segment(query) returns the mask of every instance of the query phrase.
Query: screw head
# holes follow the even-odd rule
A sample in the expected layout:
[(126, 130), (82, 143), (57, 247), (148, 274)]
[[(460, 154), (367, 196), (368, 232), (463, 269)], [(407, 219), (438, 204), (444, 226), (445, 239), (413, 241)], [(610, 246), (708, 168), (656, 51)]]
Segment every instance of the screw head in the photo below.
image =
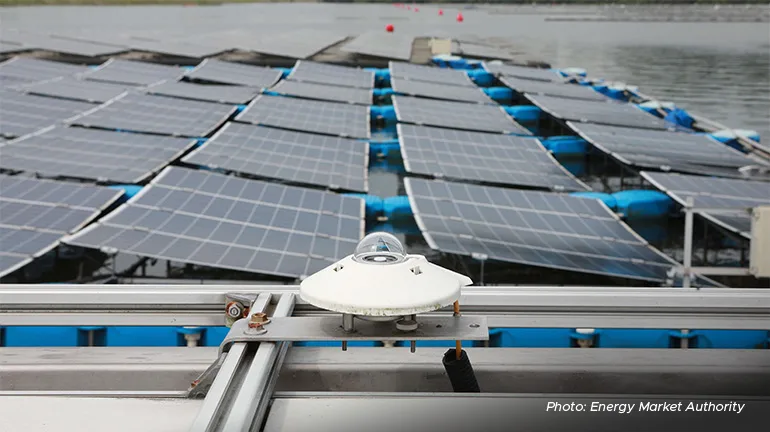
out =
[(243, 306), (236, 302), (230, 302), (226, 307), (226, 312), (229, 317), (235, 319), (242, 317), (243, 311)]

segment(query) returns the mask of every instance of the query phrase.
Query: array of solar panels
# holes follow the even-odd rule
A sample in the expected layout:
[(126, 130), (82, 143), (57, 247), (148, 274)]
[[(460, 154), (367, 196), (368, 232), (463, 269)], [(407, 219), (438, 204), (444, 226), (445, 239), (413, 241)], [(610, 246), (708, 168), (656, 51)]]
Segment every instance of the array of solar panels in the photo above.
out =
[[(358, 192), (367, 192), (368, 143), (341, 137), (368, 138), (373, 73), (357, 69), (307, 62), (297, 64), (293, 78), (278, 85), (282, 72), (271, 69), (210, 60), (191, 70), (127, 60), (111, 60), (92, 70), (52, 62), (24, 59), (0, 64), (0, 77), (13, 88), (4, 91), (2, 125), (3, 137), (18, 138), (4, 143), (0, 167), (8, 171), (112, 183), (143, 183), (198, 144), (198, 137), (207, 136), (235, 113), (235, 105), (255, 99), (239, 117), (239, 122), (227, 124), (207, 142), (185, 158), (184, 162), (288, 183)], [(203, 265), (294, 277), (311, 273), (350, 253), (363, 233), (363, 200), (324, 192), (171, 167), (156, 177), (129, 205), (121, 207), (99, 223), (74, 236), (72, 244), (90, 247), (109, 247), (119, 251)], [(30, 261), (26, 249), (13, 249), (1, 258), (5, 275)], [(325, 99), (322, 94), (354, 95), (343, 103), (307, 99)], [(233, 195), (232, 185), (266, 193), (262, 195)], [(118, 228), (121, 234), (97, 244), (89, 240)], [(48, 249), (56, 245), (62, 233), (42, 236)], [(154, 194), (170, 190), (173, 198), (153, 203)], [(293, 97), (256, 96), (267, 88)], [(174, 232), (191, 224), (176, 225), (195, 215), (192, 231)], [(179, 172), (189, 172), (182, 183), (167, 183)], [(191, 213), (188, 207), (198, 205), (208, 199), (212, 205)], [(206, 189), (223, 181), (230, 186), (221, 191)], [(147, 241), (131, 243), (147, 227)], [(281, 107), (267, 117), (259, 110), (272, 108)], [(172, 213), (166, 225), (151, 225)], [(233, 213), (227, 213), (226, 200), (232, 204)], [(179, 201), (181, 191), (192, 199)], [(201, 227), (218, 228), (207, 234)], [(177, 241), (170, 241), (171, 234), (179, 234)], [(136, 217), (137, 209), (146, 212)]]
[(729, 230), (740, 234), (747, 238), (751, 238), (751, 220), (749, 209), (759, 206), (765, 206), (770, 205), (770, 182), (730, 179), (655, 172), (642, 172), (642, 176), (656, 187), (663, 191), (680, 204), (685, 205), (688, 197), (693, 197), (694, 209), (736, 209), (735, 213), (718, 213), (710, 214), (707, 210), (698, 212), (713, 222)]
[(111, 248), (128, 253), (208, 266), (292, 277), (300, 277), (311, 274), (352, 253), (363, 233), (364, 200), (331, 193), (240, 178), (196, 170), (169, 167), (154, 179), (149, 186), (117, 210), (66, 240), (67, 244), (93, 248)]
[(405, 184), (416, 219), (430, 246), (441, 251), (469, 256), (474, 255), (509, 262), (629, 278), (656, 281), (664, 280), (666, 273), (675, 263), (670, 259), (652, 248), (624, 224), (600, 201), (543, 192), (535, 192), (408, 178)]
[(4, 31), (0, 52), (11, 52), (27, 50), (43, 50), (78, 56), (93, 57), (109, 56), (128, 51), (135, 50), (189, 58), (202, 58), (237, 49), (276, 56), (303, 59), (311, 56), (333, 45), (343, 41), (347, 35), (333, 31), (317, 29), (306, 29), (294, 30), (278, 33), (272, 29), (252, 28), (208, 32), (202, 35), (197, 31), (191, 35), (177, 35), (170, 32), (142, 33), (136, 36), (124, 35), (116, 35), (113, 29), (98, 29), (83, 31), (77, 30), (62, 34), (55, 35), (24, 32)]
[(0, 251), (0, 276), (4, 276), (18, 269), (57, 246), (62, 237), (76, 231), (95, 218), (122, 195), (122, 191), (100, 187), (59, 182), (29, 178), (0, 175), (0, 213), (3, 217), (0, 221), (0, 243), (3, 247)]

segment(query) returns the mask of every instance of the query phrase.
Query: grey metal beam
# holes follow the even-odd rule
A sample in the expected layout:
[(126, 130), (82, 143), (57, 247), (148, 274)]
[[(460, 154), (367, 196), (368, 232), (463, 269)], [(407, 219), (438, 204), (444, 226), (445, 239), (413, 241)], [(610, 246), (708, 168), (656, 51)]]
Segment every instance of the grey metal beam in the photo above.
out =
[[(767, 395), (770, 391), (770, 350), (679, 349), (466, 348), (481, 387), (485, 392), (538, 393), (589, 393), (594, 392), (664, 394), (692, 393), (718, 395), (732, 394)], [(0, 348), (0, 397), (10, 395), (57, 395), (121, 397), (182, 397), (181, 391), (217, 357), (217, 348), (121, 348), (96, 347), (92, 348), (56, 348), (33, 350), (26, 348)], [(287, 354), (276, 387), (278, 391), (395, 392), (449, 392), (451, 388), (440, 358), (447, 348), (418, 348), (414, 354), (407, 348), (371, 348), (349, 347), (345, 353), (339, 348), (294, 347)], [(213, 387), (209, 394), (219, 394)]]
[[(466, 287), (460, 301), (464, 315), (486, 315), (489, 327), (585, 327), (608, 328), (770, 329), (770, 289), (609, 288), (597, 287), (502, 287)], [(46, 287), (19, 285), (7, 285), (0, 288), (0, 324), (13, 325), (223, 325), (226, 293), (251, 294), (268, 293), (299, 293), (296, 286), (242, 286), (196, 285), (182, 286), (62, 285)], [(328, 313), (310, 306), (297, 297), (295, 317)]]
[[(770, 400), (734, 399), (723, 397), (682, 396), (674, 397), (598, 395), (551, 395), (425, 394), (383, 395), (365, 393), (348, 395), (332, 394), (288, 395), (275, 399), (263, 432), (311, 431), (328, 432), (392, 432), (393, 430), (458, 432), (474, 431), (503, 432), (518, 430), (531, 432), (567, 430), (577, 432), (655, 431), (668, 432), (687, 430), (715, 431), (719, 430), (742, 431), (756, 431), (758, 426), (765, 423)], [(685, 411), (691, 401), (695, 404), (710, 403), (736, 403), (744, 409), (739, 415), (736, 411), (719, 412)], [(639, 403), (648, 401), (654, 404), (664, 402), (684, 404), (681, 412), (659, 411), (641, 411)], [(634, 411), (621, 414), (616, 410), (590, 411), (594, 403), (608, 404), (635, 403)], [(549, 402), (563, 405), (582, 404), (583, 412), (577, 412), (580, 408), (567, 411), (547, 410)]]

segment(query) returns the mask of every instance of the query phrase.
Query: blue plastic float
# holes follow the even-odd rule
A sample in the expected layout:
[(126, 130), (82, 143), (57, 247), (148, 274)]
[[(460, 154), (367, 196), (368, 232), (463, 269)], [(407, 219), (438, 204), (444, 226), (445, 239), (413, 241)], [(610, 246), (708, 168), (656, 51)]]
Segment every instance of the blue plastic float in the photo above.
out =
[(570, 136), (554, 136), (546, 139), (541, 139), (541, 142), (546, 149), (550, 151), (555, 155), (585, 155), (589, 148), (589, 143), (580, 137)]
[(622, 214), (625, 218), (632, 219), (656, 218), (668, 216), (673, 209), (674, 204), (673, 200), (664, 193), (654, 190), (627, 190), (612, 194), (617, 205), (616, 211)]
[(532, 105), (515, 105), (513, 106), (505, 106), (503, 107), (507, 114), (514, 118), (518, 122), (523, 124), (525, 123), (536, 122), (540, 119), (542, 111), (539, 107)]

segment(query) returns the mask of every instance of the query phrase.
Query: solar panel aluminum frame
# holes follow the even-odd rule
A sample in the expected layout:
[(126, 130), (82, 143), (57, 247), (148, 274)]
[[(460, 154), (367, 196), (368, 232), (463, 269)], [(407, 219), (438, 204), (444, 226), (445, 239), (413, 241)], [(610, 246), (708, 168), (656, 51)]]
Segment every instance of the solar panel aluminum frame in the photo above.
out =
[[(613, 151), (591, 139), (589, 135), (580, 130), (576, 123), (572, 121), (566, 121), (566, 125), (575, 132), (582, 138), (604, 153), (612, 157), (621, 163), (631, 167), (644, 168), (648, 169), (653, 168), (658, 169), (663, 172), (678, 172), (688, 174), (703, 174), (705, 171), (687, 170), (673, 166), (664, 165), (656, 166), (652, 164), (642, 164), (630, 161), (621, 154)], [(720, 146), (739, 155), (744, 155), (741, 152), (714, 139), (707, 135), (703, 135), (703, 137)], [(722, 172), (729, 170), (729, 167), (697, 163), (696, 165), (701, 166), (707, 169), (710, 167), (720, 170), (719, 177), (725, 177)], [(745, 178), (737, 168), (734, 175), (727, 178)], [(752, 165), (747, 157), (747, 167)], [(756, 161), (763, 165), (768, 166), (760, 160)], [(711, 172), (710, 175), (718, 175)], [(621, 127), (619, 126), (610, 126), (613, 127)], [(653, 131), (659, 130), (649, 129)]]
[[(210, 83), (226, 85), (231, 85), (246, 86), (241, 84), (236, 84), (229, 82), (219, 81), (211, 79), (199, 79), (190, 76), (203, 67), (209, 62), (210, 58), (205, 58), (193, 68), (185, 72), (183, 76), (184, 79), (193, 82)], [(281, 80), (282, 74), (281, 72), (276, 70), (275, 80), (268, 85), (260, 87), (256, 86), (247, 86), (263, 90), (271, 87)], [(250, 66), (250, 65), (232, 62), (235, 66)], [(224, 64), (228, 62), (220, 61)]]
[[(539, 138), (533, 137), (522, 137), (534, 139), (537, 145), (549, 159), (553, 162), (554, 166), (558, 167), (567, 177), (571, 179), (579, 185), (584, 189), (574, 189), (574, 191), (592, 191), (590, 187), (571, 173), (555, 159), (552, 152), (545, 148)], [(404, 135), (402, 132), (402, 124), (396, 124), (400, 152), (406, 173), (412, 173), (407, 147), (404, 143)], [(437, 180), (454, 181), (473, 184), (484, 185), (496, 185), (496, 184), (484, 181), (471, 179), (459, 178), (454, 178), (450, 176), (446, 176), (441, 173), (435, 173), (431, 176)], [(544, 188), (531, 185), (522, 185), (510, 183), (511, 184), (502, 184), (494, 187), (510, 187), (511, 185), (531, 187), (539, 189)], [(551, 186), (548, 190), (555, 191), (563, 191), (565, 188), (558, 186)]]
[[(720, 219), (709, 213), (696, 210), (695, 213), (696, 213), (714, 224), (729, 232), (737, 234), (747, 239), (751, 240), (752, 237), (751, 232), (744, 232), (720, 220)], [(686, 200), (680, 196), (656, 181), (645, 171), (641, 171), (640, 174), (643, 178), (659, 190), (663, 192), (683, 207), (687, 205)], [(742, 209), (736, 209), (736, 214), (740, 213)], [(697, 200), (695, 204), (697, 210)], [(751, 215), (747, 212), (747, 216)]]
[[(653, 247), (642, 237), (623, 222), (619, 215), (614, 212), (601, 200), (595, 199), (601, 207), (605, 209), (609, 217), (610, 217), (618, 223), (644, 246), (667, 262), (671, 262), (671, 268), (676, 268), (681, 267), (681, 264), (657, 249)], [(438, 245), (428, 232), (422, 218), (413, 193), (410, 178), (404, 178), (404, 186), (411, 208), (413, 209), (414, 219), (426, 242), (430, 248), (440, 252)], [(577, 269), (554, 265), (546, 266), (541, 263), (532, 263), (516, 262), (526, 265), (530, 265), (538, 267), (551, 268), (573, 272), (578, 271), (585, 273), (608, 276), (608, 274), (588, 269), (577, 270)], [(697, 278), (707, 283), (717, 286), (724, 286), (716, 282), (698, 275)], [(661, 279), (657, 279), (641, 277), (636, 277), (635, 279), (660, 283)], [(622, 276), (609, 274), (611, 276), (633, 279), (631, 276)], [(626, 260), (632, 262), (640, 262), (636, 259)], [(429, 180), (428, 181), (439, 182), (442, 180)], [(581, 199), (589, 199), (587, 198), (578, 198)]]
[[(445, 126), (425, 124), (426, 123), (418, 122), (413, 123), (411, 122), (403, 121), (404, 123), (413, 124), (420, 126), (424, 126), (441, 127), (449, 129), (475, 132), (498, 133), (525, 136), (533, 136), (532, 132), (522, 126), (517, 122), (499, 105), (473, 104), (469, 104), (469, 106), (495, 106), (510, 120), (513, 130), (494, 131), (475, 129), (474, 130), (450, 128)], [(401, 117), (397, 102), (397, 98), (393, 98), (392, 102), (397, 119), (400, 119)], [(429, 100), (449, 103), (462, 103), (462, 102), (431, 99)], [(397, 121), (402, 122), (402, 119)]]
[[(189, 144), (178, 152), (171, 158), (164, 162), (161, 162), (158, 166), (129, 182), (129, 184), (140, 184), (145, 182), (145, 181), (159, 172), (171, 163), (180, 159), (186, 153), (197, 145), (198, 140), (194, 138), (190, 138)], [(92, 178), (72, 176), (59, 175), (52, 177), (47, 176), (44, 172), (36, 172), (36, 174), (42, 178), (57, 179), (95, 180), (99, 184), (106, 184), (110, 183), (121, 184), (127, 183), (125, 181), (113, 181), (107, 178)], [(45, 128), (3, 143), (0, 147), (7, 145), (11, 145), (24, 140), (43, 134), (60, 126), (52, 125)], [(95, 130), (106, 132), (111, 132), (113, 131), (109, 130), (93, 128)], [(139, 135), (160, 136), (152, 134), (136, 134)], [(120, 133), (132, 133), (134, 132), (112, 132), (117, 134)], [(21, 172), (30, 172), (23, 170)]]
[[(207, 267), (225, 269), (243, 272), (249, 272), (250, 271), (244, 269), (225, 265), (220, 265), (212, 266), (212, 263), (201, 262), (190, 259), (183, 261), (179, 261), (180, 258), (166, 257), (159, 254), (154, 255), (148, 255), (155, 258), (167, 260), (171, 262), (180, 262), (193, 264)], [(62, 238), (61, 243), (70, 244), (77, 236), (86, 234), (96, 228), (99, 224), (93, 224), (72, 235)], [(360, 227), (359, 238), (363, 238), (365, 231), (365, 216), (366, 205), (363, 199), (358, 198), (360, 201)], [(144, 187), (123, 205), (127, 206), (136, 202), (146, 193), (152, 188), (150, 187)], [(151, 181), (150, 186), (157, 184), (164, 178), (173, 167), (167, 167)], [(101, 222), (108, 222), (120, 212), (112, 212), (99, 220)], [(269, 274), (290, 278), (297, 278), (297, 275), (274, 272)], [(147, 228), (134, 226), (132, 229), (137, 229), (151, 232), (153, 231)], [(308, 251), (307, 258), (319, 258)], [(303, 279), (310, 275), (299, 275), (299, 280)], [(329, 265), (333, 265), (334, 261), (329, 261)], [(263, 274), (265, 273), (250, 272), (255, 274)], [(128, 226), (121, 225), (123, 228)], [(180, 235), (179, 238), (185, 238)], [(324, 256), (319, 259), (324, 259)], [(223, 174), (217, 174), (224, 176)]]
[[(75, 125), (90, 128), (102, 130), (114, 131), (116, 129), (99, 127), (77, 122), (82, 118), (112, 104), (133, 93), (136, 90), (129, 90), (108, 101), (93, 108), (68, 119), (62, 121), (62, 123), (70, 126)], [(207, 136), (217, 129), (236, 113), (238, 107), (234, 105), (228, 115), (210, 128), (203, 134), (194, 136), (190, 135), (175, 134), (170, 134), (124, 129), (121, 130), (128, 132), (160, 136), (167, 136), (187, 138), (199, 138)], [(147, 95), (155, 97), (167, 97), (158, 95)], [(196, 102), (204, 102), (202, 101), (193, 101)], [(207, 102), (215, 104), (215, 102)]]
[[(297, 69), (302, 64), (303, 60), (298, 59), (295, 64), (288, 76), (286, 76), (285, 80), (293, 80), (299, 82), (312, 82), (314, 81), (309, 81), (297, 79), (294, 76)], [(374, 73), (371, 73), (371, 81), (367, 87), (359, 87), (355, 85), (349, 86), (341, 85), (337, 85), (340, 87), (367, 88), (372, 90), (375, 86), (376, 78)], [(332, 64), (320, 63), (331, 66), (336, 66), (342, 68), (347, 68), (352, 70), (356, 70), (365, 71), (364, 69), (358, 68), (354, 68), (340, 65)], [(335, 84), (323, 83), (319, 83), (324, 85), (335, 86)], [(319, 63), (317, 62), (307, 61), (306, 63)]]
[[(263, 177), (259, 174), (252, 173), (235, 170), (225, 167), (210, 165), (206, 167), (216, 170), (222, 170), (237, 173), (241, 175), (257, 177), (262, 181), (270, 181), (275, 182), (276, 180), (282, 184), (298, 187), (317, 187), (322, 185), (317, 184), (303, 183), (297, 183), (289, 180), (273, 177)], [(189, 158), (199, 151), (203, 151), (203, 149), (218, 138), (222, 134), (227, 130), (231, 123), (229, 122), (215, 132), (213, 136), (197, 149), (189, 154), (185, 159)], [(363, 165), (364, 191), (351, 191), (358, 192), (368, 193), (369, 189), (368, 165)], [(365, 148), (364, 154), (365, 156), (364, 160), (369, 162), (370, 152), (370, 147), (368, 142), (362, 142)], [(338, 191), (345, 190), (341, 186), (332, 184), (328, 186), (327, 190)], [(313, 134), (312, 132), (302, 131), (295, 131), (298, 133)], [(255, 125), (258, 127), (268, 127), (266, 126)], [(191, 162), (187, 162), (184, 159), (183, 162), (192, 164)]]
[[(346, 134), (338, 134), (336, 135), (313, 131), (302, 130), (284, 127), (274, 126), (257, 122), (252, 122), (239, 119), (240, 115), (236, 116), (235, 121), (267, 127), (293, 131), (297, 132), (314, 133), (319, 135), (334, 136), (353, 139), (371, 139), (371, 106), (366, 106), (367, 114), (366, 127), (367, 133), (367, 137), (353, 137)], [(285, 97), (283, 96), (266, 96), (262, 94), (251, 101), (241, 113), (245, 112), (258, 102), (258, 101), (264, 97)], [(363, 105), (359, 105), (347, 104), (336, 102), (337, 103), (344, 105), (348, 105), (364, 107)], [(323, 101), (319, 101), (317, 102), (334, 103), (335, 102)]]
[[(28, 258), (15, 265), (5, 269), (0, 269), (0, 277), (3, 277), (25, 266), (36, 259), (46, 254), (63, 242), (63, 239), (68, 237), (74, 232), (78, 232), (92, 222), (108, 208), (116, 203), (124, 193), (122, 190), (116, 190), (112, 199), (98, 208), (94, 209), (91, 216), (87, 218), (76, 227), (70, 230), (68, 235), (63, 235), (57, 240), (53, 242), (49, 245), (35, 253), (30, 255)], [(6, 201), (31, 203), (53, 207), (58, 206), (57, 204), (0, 198)], [(0, 226), (12, 228), (17, 228), (24, 229), (24, 227), (11, 226), (0, 223)], [(38, 230), (34, 229), (33, 231), (45, 231), (41, 229)], [(90, 210), (90, 208), (82, 208), (80, 209)], [(17, 256), (17, 254), (9, 254), (7, 255)], [(41, 180), (44, 181), (51, 181), (49, 180)]]

